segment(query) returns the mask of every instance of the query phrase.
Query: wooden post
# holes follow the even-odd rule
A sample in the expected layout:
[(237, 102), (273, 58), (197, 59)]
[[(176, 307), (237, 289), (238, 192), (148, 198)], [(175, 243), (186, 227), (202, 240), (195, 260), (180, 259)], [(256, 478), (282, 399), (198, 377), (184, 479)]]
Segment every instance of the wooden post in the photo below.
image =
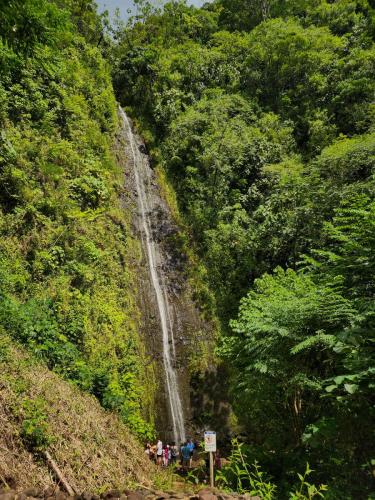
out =
[(214, 463), (213, 452), (209, 452), (210, 457), (210, 485), (213, 489), (214, 485)]
[(213, 489), (214, 485), (214, 457), (213, 453), (217, 451), (216, 442), (216, 432), (212, 431), (205, 431), (204, 435), (205, 451), (209, 453), (209, 457), (210, 477), (210, 485)]

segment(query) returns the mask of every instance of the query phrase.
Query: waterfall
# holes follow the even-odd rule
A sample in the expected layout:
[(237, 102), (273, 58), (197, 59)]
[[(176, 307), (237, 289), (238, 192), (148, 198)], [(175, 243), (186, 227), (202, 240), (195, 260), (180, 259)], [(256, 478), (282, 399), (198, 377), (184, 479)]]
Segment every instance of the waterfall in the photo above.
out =
[(173, 328), (171, 317), (170, 307), (162, 276), (158, 269), (157, 263), (158, 247), (158, 243), (154, 241), (151, 228), (150, 211), (146, 191), (146, 186), (147, 174), (145, 174), (145, 168), (143, 156), (140, 152), (129, 120), (126, 114), (120, 106), (120, 112), (126, 133), (134, 171), (138, 208), (141, 216), (142, 236), (142, 242), (146, 251), (150, 276), (153, 288), (155, 293), (160, 320), (161, 332), (162, 332), (163, 360), (166, 387), (173, 430), (174, 439), (177, 444), (186, 440), (184, 424), (184, 418), (177, 377), (174, 367), (175, 355), (175, 348)]

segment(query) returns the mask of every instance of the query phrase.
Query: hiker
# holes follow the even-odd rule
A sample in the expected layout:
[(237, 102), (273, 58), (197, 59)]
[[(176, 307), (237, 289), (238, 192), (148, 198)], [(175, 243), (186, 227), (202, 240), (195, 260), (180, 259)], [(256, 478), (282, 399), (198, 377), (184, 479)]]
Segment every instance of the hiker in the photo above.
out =
[(170, 449), (171, 455), (171, 464), (173, 464), (177, 462), (178, 454), (179, 456), (178, 448), (175, 443), (176, 442), (172, 442)]
[(147, 443), (145, 449), (145, 454), (147, 455), (149, 459), (152, 459), (152, 455), (151, 444), (149, 443)]
[(168, 467), (169, 459), (169, 445), (166, 444), (163, 448), (163, 465), (164, 467)]
[(156, 464), (158, 465), (162, 465), (163, 451), (163, 444), (161, 440), (159, 439), (156, 446)]
[(190, 449), (187, 442), (185, 442), (181, 450), (182, 460), (182, 467), (184, 468), (185, 466), (189, 468), (190, 464), (190, 458), (191, 454)]
[(192, 463), (194, 451), (195, 446), (191, 439), (188, 440), (187, 446), (189, 450), (190, 457), (189, 458), (189, 466), (192, 467)]

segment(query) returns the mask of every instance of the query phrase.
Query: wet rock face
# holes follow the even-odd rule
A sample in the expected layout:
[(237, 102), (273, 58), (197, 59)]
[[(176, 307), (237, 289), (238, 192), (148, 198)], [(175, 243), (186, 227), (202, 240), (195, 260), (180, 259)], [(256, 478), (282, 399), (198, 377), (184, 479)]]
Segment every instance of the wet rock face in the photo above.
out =
[(186, 256), (180, 251), (176, 242), (179, 235), (179, 228), (171, 219), (171, 215), (167, 210), (167, 206), (159, 204), (150, 216), (153, 239), (158, 243), (163, 253), (163, 258), (160, 264), (160, 270), (163, 276), (170, 300), (176, 295), (180, 296), (186, 290), (187, 284), (187, 269), (188, 261)]
[[(156, 378), (159, 385), (155, 399), (156, 413), (156, 427), (159, 435), (164, 441), (173, 439), (170, 413), (164, 375), (162, 333), (156, 295), (151, 281), (149, 269), (149, 260), (146, 247), (144, 227), (140, 206), (139, 179), (147, 201), (147, 217), (150, 227), (150, 233), (155, 249), (155, 258), (163, 292), (169, 305), (168, 315), (172, 330), (170, 347), (174, 354), (172, 363), (177, 375), (180, 398), (182, 403), (185, 422), (191, 421), (189, 357), (197, 332), (208, 331), (211, 327), (202, 320), (199, 310), (194, 302), (188, 281), (188, 260), (181, 250), (179, 230), (162, 195), (154, 172), (151, 168), (144, 143), (138, 135), (133, 135), (136, 145), (138, 182), (134, 170), (134, 144), (129, 145), (129, 135), (124, 129), (119, 138), (119, 148), (126, 152), (128, 158), (122, 160), (125, 172), (125, 189), (123, 201), (124, 209), (131, 213), (134, 235), (141, 243), (142, 255), (136, 264), (136, 273), (138, 277), (138, 301), (142, 314), (141, 328), (146, 346), (148, 358), (156, 365)], [(188, 425), (186, 430), (189, 436), (192, 431)]]
[(147, 155), (148, 154), (147, 149), (145, 145), (145, 143), (144, 145), (143, 143), (139, 145), (139, 151), (143, 154)]

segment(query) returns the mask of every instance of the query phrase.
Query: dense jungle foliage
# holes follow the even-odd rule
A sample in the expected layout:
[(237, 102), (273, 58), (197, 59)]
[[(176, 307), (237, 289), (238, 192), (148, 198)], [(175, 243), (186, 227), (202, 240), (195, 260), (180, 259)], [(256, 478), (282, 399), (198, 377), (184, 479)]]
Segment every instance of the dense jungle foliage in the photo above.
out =
[(258, 459), (265, 470), (272, 474), (282, 492), (296, 470), (303, 470), (307, 461), (315, 471), (315, 477), (329, 486), (328, 498), (369, 498), (373, 489), (374, 451), (375, 206), (374, 193), (374, 69), (374, 11), (368, 0), (217, 0), (198, 9), (177, 1), (167, 3), (163, 10), (154, 9), (148, 2), (138, 1), (138, 13), (126, 26), (119, 24), (112, 53), (113, 80), (120, 101), (131, 109), (144, 129), (155, 164), (161, 165), (176, 190), (180, 210), (191, 231), (200, 256), (206, 266), (223, 332), (218, 352), (230, 369), (233, 407), (247, 440), (248, 460)]
[(152, 391), (152, 373), (146, 373), (143, 350), (137, 330), (138, 314), (131, 271), (127, 266), (137, 249), (129, 236), (128, 223), (119, 202), (123, 182), (122, 175), (115, 163), (111, 149), (117, 124), (117, 113), (108, 64), (102, 56), (104, 36), (103, 23), (90, 0), (2, 0), (0, 14), (0, 235), (0, 333), (6, 332), (47, 363), (48, 367), (98, 397), (104, 407), (118, 411), (133, 430), (144, 437), (152, 432), (152, 416), (146, 415), (145, 408), (151, 409)]

